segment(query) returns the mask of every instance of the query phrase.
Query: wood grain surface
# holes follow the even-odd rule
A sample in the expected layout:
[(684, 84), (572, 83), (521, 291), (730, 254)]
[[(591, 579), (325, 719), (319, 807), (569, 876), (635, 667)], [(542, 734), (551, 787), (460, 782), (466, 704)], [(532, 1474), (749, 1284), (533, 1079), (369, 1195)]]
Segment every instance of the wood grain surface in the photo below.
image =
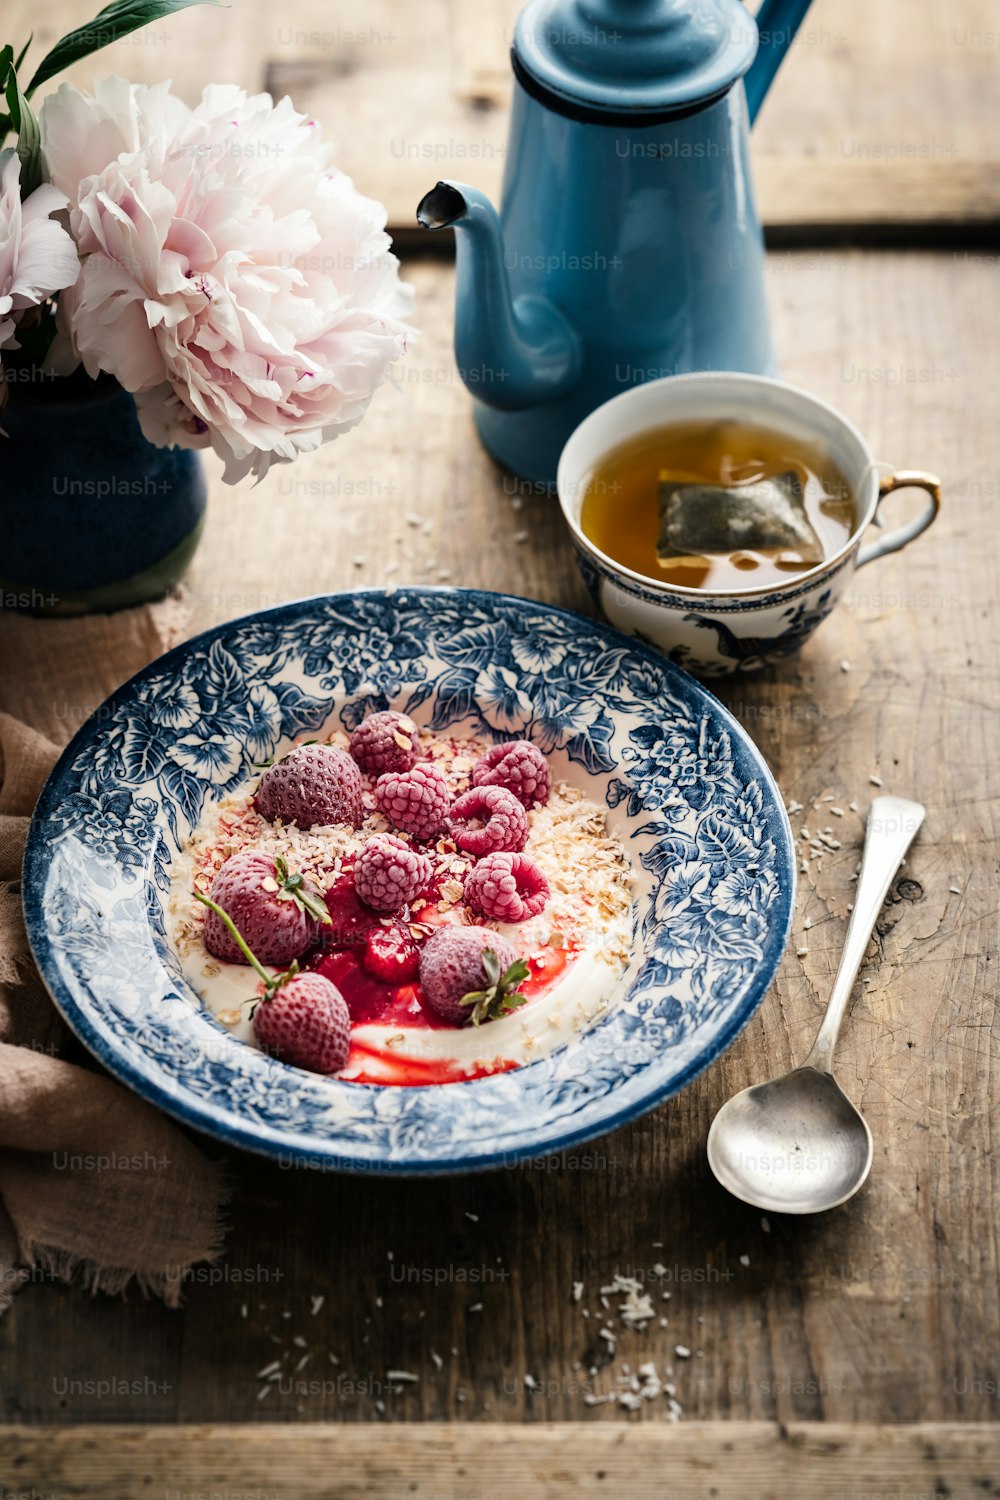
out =
[[(815, 0), (755, 128), (755, 167), (761, 216), (773, 234), (885, 234), (925, 226), (994, 229), (1000, 224), (1000, 137), (989, 126), (1000, 110), (1000, 50), (996, 0)], [(81, 62), (68, 75), (82, 86), (112, 71), (140, 82), (172, 77), (178, 91), (194, 103), (208, 81), (228, 82), (290, 94), (298, 107), (315, 115), (336, 145), (338, 163), (364, 191), (386, 203), (391, 226), (413, 234), (416, 202), (438, 177), (465, 178), (498, 197), (504, 163), (511, 79), (507, 57), (521, 0), (294, 0), (294, 4), (265, 6), (261, 0), (233, 0), (221, 8), (201, 7), (166, 18)], [(5, 0), (5, 30), (17, 41), (34, 31), (33, 62), (66, 30), (89, 19), (97, 0)]]
[[(996, 753), (1000, 335), (1000, 254), (960, 243), (937, 253), (777, 250), (769, 256), (768, 287), (784, 375), (834, 402), (865, 431), (881, 459), (941, 473), (945, 507), (933, 532), (858, 576), (838, 611), (796, 659), (718, 690), (758, 742), (789, 801), (834, 800), (859, 807), (836, 824), (843, 848), (801, 877), (794, 942), (761, 1010), (730, 1052), (679, 1097), (627, 1128), (575, 1152), (484, 1176), (410, 1182), (319, 1175), (229, 1153), (231, 1229), (225, 1261), (191, 1277), (181, 1313), (149, 1301), (92, 1299), (40, 1277), (19, 1294), (0, 1332), (0, 1493), (118, 1496), (188, 1490), (477, 1500), (518, 1493), (689, 1500), (970, 1496), (998, 1490), (997, 1426), (1000, 1415), (1000, 1168), (995, 1161), (998, 1109)], [(191, 631), (308, 592), (395, 582), (456, 582), (587, 608), (554, 503), (497, 470), (479, 447), (450, 351), (453, 268), (445, 258), (410, 261), (422, 338), (358, 430), (252, 489), (224, 490), (213, 467), (210, 521), (187, 588)], [(975, 233), (1000, 221), (995, 119), (1000, 61), (994, 0), (907, 0), (907, 6), (819, 0), (761, 118), (755, 144), (759, 198), (769, 225), (826, 238), (884, 226)], [(408, 229), (417, 197), (439, 175), (467, 176), (493, 191), (503, 166), (509, 30), (516, 5), (505, 0), (299, 0), (284, 8), (240, 1), (172, 17), (76, 69), (154, 79), (170, 74), (191, 99), (210, 77), (287, 90), (327, 126), (342, 165)], [(842, 1038), (837, 1072), (874, 1130), (872, 1179), (854, 1202), (815, 1221), (764, 1220), (717, 1187), (704, 1160), (706, 1129), (725, 1097), (805, 1056), (841, 951), (871, 779), (928, 805), (928, 820), (882, 915)], [(662, 1310), (644, 1333), (625, 1330), (608, 1293), (616, 1348), (596, 1336), (602, 1293), (616, 1272), (652, 1285)], [(36, 32), (36, 54), (90, 12), (79, 0), (6, 0), (9, 34)], [(669, 1387), (634, 1413), (610, 1401), (648, 1361)], [(893, 517), (920, 501), (901, 493)]]
[[(729, 1053), (680, 1096), (624, 1130), (569, 1155), (483, 1176), (406, 1182), (326, 1176), (230, 1154), (234, 1192), (226, 1260), (192, 1277), (180, 1314), (152, 1302), (97, 1300), (43, 1281), (25, 1288), (0, 1324), (4, 1419), (11, 1422), (608, 1421), (666, 1424), (672, 1413), (665, 1393), (634, 1414), (586, 1399), (611, 1393), (647, 1360), (673, 1385), (685, 1419), (866, 1422), (987, 1421), (1000, 1417), (998, 1238), (996, 940), (997, 477), (998, 265), (980, 256), (789, 252), (771, 257), (769, 288), (785, 375), (837, 403), (892, 464), (935, 468), (945, 481), (943, 517), (928, 536), (858, 576), (839, 610), (800, 655), (778, 669), (725, 684), (720, 692), (758, 742), (788, 799), (860, 804), (836, 825), (844, 847), (800, 880), (794, 943), (759, 1013)], [(432, 260), (410, 264), (422, 336), (396, 386), (382, 389), (358, 430), (254, 488), (213, 488), (207, 532), (190, 580), (191, 629), (309, 592), (380, 583), (452, 580), (588, 609), (554, 505), (498, 471), (478, 446), (450, 352), (452, 268)], [(729, 1093), (803, 1058), (823, 1008), (844, 936), (871, 776), (928, 806), (927, 822), (884, 911), (841, 1043), (837, 1070), (873, 1129), (877, 1152), (870, 1183), (852, 1204), (813, 1221), (763, 1220), (715, 1185), (703, 1153), (710, 1118)], [(594, 1330), (614, 1272), (649, 1280), (669, 1322), (632, 1334), (619, 1325), (613, 1358)], [(919, 496), (893, 498), (899, 516)]]
[(139, 1495), (185, 1500), (190, 1496), (315, 1500), (530, 1500), (740, 1500), (974, 1500), (994, 1494), (1000, 1447), (996, 1428), (929, 1424), (893, 1427), (730, 1422), (684, 1424), (671, 1430), (597, 1423), (583, 1430), (569, 1423), (511, 1430), (441, 1424), (376, 1432), (359, 1427), (263, 1424), (254, 1428), (200, 1426), (169, 1430), (125, 1428), (0, 1429), (0, 1460), (12, 1488), (22, 1489), (29, 1474), (56, 1500), (99, 1495), (102, 1500), (130, 1500)]

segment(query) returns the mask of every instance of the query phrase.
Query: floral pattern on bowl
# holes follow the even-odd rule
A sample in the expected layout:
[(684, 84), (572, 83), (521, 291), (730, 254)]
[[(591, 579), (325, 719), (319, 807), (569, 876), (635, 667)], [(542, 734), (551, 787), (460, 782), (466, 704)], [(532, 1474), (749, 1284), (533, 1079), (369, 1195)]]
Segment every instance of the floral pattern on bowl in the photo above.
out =
[[(297, 1164), (362, 1171), (447, 1171), (508, 1164), (604, 1133), (680, 1090), (733, 1040), (762, 1000), (787, 942), (794, 897), (794, 850), (781, 796), (752, 742), (719, 702), (673, 663), (599, 623), (527, 600), (471, 590), (399, 588), (302, 601), (225, 624), (163, 656), (113, 695), (68, 746), (41, 797), (25, 856), (25, 909), (33, 951), (57, 1003), (73, 1029), (108, 1069), (165, 1110), (220, 1139)], [(524, 735), (551, 755), (554, 769), (604, 805), (637, 870), (633, 958), (613, 1007), (571, 1045), (515, 1071), (450, 1087), (381, 1088), (329, 1080), (286, 1067), (230, 1037), (197, 1003), (166, 938), (163, 908), (169, 863), (210, 799), (224, 796), (293, 737), (335, 722), (350, 730), (368, 712), (391, 705), (436, 729), (459, 727), (499, 740)]]

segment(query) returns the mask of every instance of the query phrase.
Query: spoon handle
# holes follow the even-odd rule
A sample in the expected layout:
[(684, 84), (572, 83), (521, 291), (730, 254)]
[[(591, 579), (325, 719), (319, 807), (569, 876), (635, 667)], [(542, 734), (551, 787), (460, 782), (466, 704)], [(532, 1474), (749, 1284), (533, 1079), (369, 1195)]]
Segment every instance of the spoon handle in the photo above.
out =
[(841, 1024), (870, 938), (890, 885), (925, 816), (925, 808), (918, 803), (895, 797), (878, 797), (871, 802), (853, 910), (841, 959), (826, 1012), (811, 1051), (804, 1064), (826, 1073), (832, 1073), (834, 1052)]

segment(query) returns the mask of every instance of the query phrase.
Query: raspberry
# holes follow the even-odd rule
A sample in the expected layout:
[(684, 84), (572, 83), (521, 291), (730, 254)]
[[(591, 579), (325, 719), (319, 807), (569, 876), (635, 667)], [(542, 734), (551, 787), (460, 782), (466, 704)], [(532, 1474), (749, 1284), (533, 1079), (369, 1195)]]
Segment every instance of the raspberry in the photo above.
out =
[(347, 1062), (350, 1046), (350, 1014), (340, 991), (327, 979), (317, 974), (302, 974), (276, 987), (257, 1006), (253, 1015), (253, 1031), (262, 1049), (287, 1064), (321, 1074), (331, 1074), (340, 1071)]
[(430, 881), (432, 870), (431, 862), (427, 855), (412, 848), (400, 839), (381, 832), (368, 840), (356, 858), (354, 869), (354, 877), (357, 893), (367, 906), (382, 914), (400, 913)]
[[(321, 899), (307, 888), (301, 876), (289, 875), (283, 861), (277, 861), (262, 850), (245, 849), (227, 859), (215, 876), (210, 891), (211, 899), (226, 912), (244, 939), (264, 964), (282, 966), (299, 957), (314, 939), (318, 928), (314, 910), (323, 910)], [(218, 914), (210, 910), (206, 914), (203, 935), (208, 952), (229, 963), (246, 963), (246, 959)]]
[(422, 840), (427, 840), (444, 830), (450, 797), (444, 775), (436, 765), (421, 763), (405, 774), (389, 773), (380, 776), (376, 784), (376, 802), (380, 810), (396, 828)]
[(473, 770), (473, 786), (500, 785), (513, 792), (526, 808), (547, 803), (551, 790), (551, 779), (548, 764), (542, 752), (528, 741), (518, 740), (491, 747), (476, 763)]
[(390, 983), (403, 984), (411, 982), (417, 978), (420, 957), (418, 948), (409, 930), (403, 923), (394, 922), (373, 928), (367, 935), (363, 957), (364, 967), (375, 977)]
[(484, 857), (465, 878), (464, 899), (473, 910), (489, 919), (506, 922), (519, 922), (537, 915), (543, 910), (550, 895), (549, 885), (541, 870), (522, 853), (498, 852)]
[(416, 759), (417, 726), (405, 715), (392, 711), (384, 711), (368, 715), (350, 736), (349, 746), (351, 754), (364, 772), (376, 775), (388, 772), (406, 772), (412, 767)]
[(520, 851), (528, 840), (529, 827), (525, 808), (514, 793), (500, 785), (487, 785), (473, 788), (461, 795), (452, 806), (448, 821), (451, 833), (459, 848), (477, 858), (494, 851)]
[[(510, 1002), (518, 1003), (496, 976), (507, 977), (517, 962), (515, 951), (508, 940), (490, 929), (474, 926), (465, 927), (447, 926), (436, 929), (420, 951), (419, 974), (424, 1001), (438, 1019), (459, 1027), (475, 1017), (473, 1005), (462, 1005), (463, 998), (472, 994), (491, 996), (496, 1014), (512, 1007)], [(489, 971), (487, 953), (494, 954), (493, 975)], [(517, 971), (516, 980), (527, 976), (526, 966), (523, 972)]]
[(325, 744), (305, 744), (295, 748), (282, 760), (264, 772), (257, 788), (256, 805), (261, 815), (269, 821), (281, 820), (285, 824), (294, 823), (304, 830), (320, 825), (346, 824), (357, 829), (363, 820), (361, 775), (356, 763), (346, 752)]

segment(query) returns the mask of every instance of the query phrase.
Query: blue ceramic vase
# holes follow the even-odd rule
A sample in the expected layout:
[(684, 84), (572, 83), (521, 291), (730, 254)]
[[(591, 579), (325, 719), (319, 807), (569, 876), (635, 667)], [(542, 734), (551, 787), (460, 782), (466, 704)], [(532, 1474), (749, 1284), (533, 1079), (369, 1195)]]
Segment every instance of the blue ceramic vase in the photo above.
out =
[(204, 522), (206, 487), (198, 455), (192, 450), (157, 448), (141, 433), (133, 397), (108, 376), (93, 382), (80, 373), (67, 379), (21, 386), (8, 380), (8, 399), (0, 415), (0, 587), (4, 607), (44, 614), (62, 615), (111, 610), (147, 602), (164, 594), (184, 575), (196, 548)]

